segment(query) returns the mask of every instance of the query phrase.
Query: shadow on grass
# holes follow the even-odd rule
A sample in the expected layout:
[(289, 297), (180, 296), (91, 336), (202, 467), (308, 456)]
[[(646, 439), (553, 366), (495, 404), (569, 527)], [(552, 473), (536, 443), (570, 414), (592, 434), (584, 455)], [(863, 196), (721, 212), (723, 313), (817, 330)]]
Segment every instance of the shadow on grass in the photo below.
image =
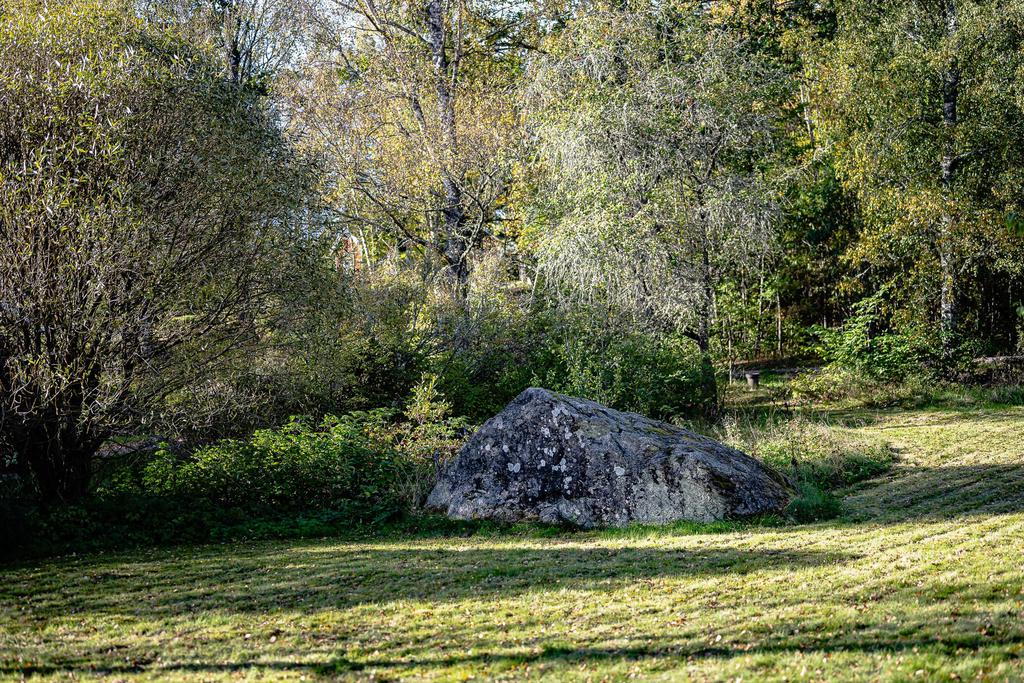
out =
[[(686, 662), (724, 660), (753, 656), (787, 657), (792, 656), (890, 653), (895, 655), (911, 653), (916, 656), (934, 654), (963, 660), (968, 653), (994, 652), (997, 658), (1012, 661), (1021, 658), (1017, 651), (1024, 642), (1024, 633), (1018, 628), (995, 634), (978, 630), (940, 631), (934, 625), (922, 622), (905, 625), (898, 633), (872, 624), (857, 625), (851, 632), (837, 637), (809, 634), (800, 622), (781, 623), (759, 643), (743, 638), (709, 642), (708, 638), (651, 634), (634, 635), (625, 644), (612, 646), (592, 641), (576, 642), (555, 641), (512, 649), (458, 651), (450, 654), (433, 648), (424, 649), (405, 657), (392, 658), (372, 655), (365, 659), (336, 656), (321, 656), (311, 661), (261, 660), (226, 662), (191, 661), (176, 663), (161, 663), (151, 660), (122, 664), (95, 665), (84, 659), (68, 659), (50, 664), (0, 667), (0, 674), (42, 675), (87, 673), (109, 675), (147, 673), (153, 675), (193, 674), (299, 672), (318, 678), (333, 678), (359, 672), (374, 672), (373, 680), (399, 680), (413, 670), (419, 675), (432, 671), (438, 674), (450, 667), (488, 667), (494, 672), (526, 666), (565, 667), (582, 663), (603, 664), (646, 662)], [(986, 618), (984, 613), (976, 613), (973, 618)]]
[(259, 553), (204, 553), (170, 562), (123, 562), (95, 565), (70, 564), (51, 574), (49, 583), (31, 575), (0, 589), (0, 599), (23, 604), (60, 593), (61, 610), (85, 614), (117, 614), (156, 618), (208, 613), (271, 613), (288, 610), (318, 611), (406, 601), (437, 603), (465, 600), (505, 599), (532, 591), (611, 590), (624, 584), (661, 577), (692, 577), (743, 574), (756, 571), (785, 571), (847, 562), (857, 556), (817, 551), (716, 549), (673, 550), (644, 547), (601, 548), (560, 545), (533, 547), (505, 543), (483, 548), (398, 548), (367, 545), (289, 547), (270, 555)]
[(1013, 514), (1024, 512), (1024, 463), (1018, 464), (994, 464), (929, 467), (898, 467), (885, 476), (853, 488), (846, 499), (846, 520), (850, 522), (896, 523), (915, 522), (934, 522), (985, 515)]

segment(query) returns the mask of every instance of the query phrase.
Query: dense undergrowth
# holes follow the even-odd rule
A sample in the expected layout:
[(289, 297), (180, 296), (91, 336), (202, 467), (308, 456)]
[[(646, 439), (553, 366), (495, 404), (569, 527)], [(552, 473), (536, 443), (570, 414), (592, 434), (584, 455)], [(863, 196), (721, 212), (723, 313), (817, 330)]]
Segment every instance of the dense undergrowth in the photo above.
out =
[[(8, 555), (37, 555), (151, 545), (186, 544), (244, 539), (500, 533), (545, 535), (545, 526), (530, 524), (457, 523), (422, 513), (420, 507), (442, 464), (452, 457), (472, 429), (464, 419), (448, 417), (449, 406), (432, 391), (421, 392), (403, 415), (390, 411), (359, 412), (316, 420), (295, 418), (278, 429), (257, 430), (248, 439), (226, 439), (184, 454), (165, 444), (146, 452), (108, 458), (94, 493), (79, 505), (39, 508), (10, 493), (5, 496), (3, 547)], [(724, 527), (809, 522), (833, 518), (843, 511), (836, 490), (886, 471), (893, 455), (883, 442), (861, 436), (821, 416), (734, 409), (716, 421), (696, 428), (755, 456), (787, 476), (794, 486), (794, 499), (782, 517), (742, 522), (724, 522)]]
[(383, 410), (328, 417), (318, 421), (295, 418), (281, 428), (256, 430), (248, 439), (225, 439), (183, 454), (166, 445), (125, 457), (112, 456), (104, 465), (104, 473), (91, 496), (77, 505), (38, 507), (18, 491), (5, 492), (3, 547), (9, 553), (32, 554), (90, 550), (152, 544), (194, 543), (244, 538), (274, 538), (348, 535), (394, 523), (421, 503), (433, 481), (437, 467), (456, 451), (466, 433), (466, 421), (437, 413), (424, 413), (422, 408), (403, 417)]

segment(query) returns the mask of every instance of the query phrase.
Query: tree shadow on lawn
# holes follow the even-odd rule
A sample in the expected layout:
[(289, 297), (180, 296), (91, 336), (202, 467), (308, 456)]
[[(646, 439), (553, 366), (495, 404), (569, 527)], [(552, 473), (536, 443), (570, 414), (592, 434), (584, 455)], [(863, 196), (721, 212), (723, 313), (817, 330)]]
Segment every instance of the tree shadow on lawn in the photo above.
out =
[(1024, 512), (1024, 461), (1021, 465), (1005, 464), (957, 465), (933, 467), (905, 467), (898, 465), (884, 476), (854, 486), (844, 492), (845, 521), (856, 523), (864, 522), (891, 524), (913, 522), (938, 522), (970, 517), (1014, 514)]
[[(473, 667), (485, 675), (524, 666), (567, 667), (582, 663), (615, 665), (621, 663), (646, 662), (662, 668), (677, 663), (715, 662), (745, 657), (773, 656), (783, 658), (792, 656), (890, 653), (894, 654), (935, 655), (963, 664), (974, 653), (988, 653), (995, 659), (1019, 663), (1024, 634), (1019, 623), (1004, 623), (993, 633), (992, 614), (983, 610), (963, 611), (963, 628), (954, 629), (933, 620), (917, 619), (896, 624), (867, 621), (850, 623), (844, 633), (821, 633), (798, 620), (783, 620), (772, 623), (769, 631), (750, 635), (741, 625), (697, 634), (634, 633), (614, 644), (594, 639), (534, 641), (510, 647), (495, 641), (480, 644), (467, 651), (464, 647), (440, 648), (430, 643), (401, 657), (376, 652), (362, 659), (317, 652), (308, 660), (257, 659), (229, 662), (189, 661), (161, 663), (155, 659), (98, 665), (83, 658), (68, 658), (47, 664), (0, 667), (0, 674), (42, 675), (64, 673), (128, 674), (219, 673), (299, 672), (317, 677), (333, 678), (359, 672), (373, 672), (373, 681), (399, 680), (408, 675), (441, 672), (450, 667)], [(985, 628), (975, 628), (975, 624), (988, 624)], [(548, 667), (547, 673), (558, 673)]]
[(401, 548), (366, 545), (293, 547), (271, 554), (204, 553), (174, 562), (119, 562), (90, 567), (88, 563), (63, 566), (47, 585), (40, 586), (37, 577), (27, 577), (0, 591), (0, 599), (29, 604), (36, 600), (53, 605), (32, 609), (82, 613), (132, 615), (149, 619), (211, 612), (234, 613), (271, 613), (288, 610), (340, 609), (410, 600), (437, 603), (470, 599), (507, 598), (531, 591), (586, 590), (611, 590), (624, 584), (661, 577), (734, 575), (760, 571), (785, 571), (841, 563), (858, 558), (848, 554), (799, 550), (697, 549), (693, 550), (634, 547), (608, 548), (552, 545), (546, 548), (501, 544), (485, 548)]
[[(640, 545), (602, 546), (600, 541), (651, 535), (670, 538), (676, 534), (671, 527), (582, 532), (560, 531), (556, 537), (471, 537), (459, 549), (459, 537), (387, 538), (360, 542), (300, 541), (282, 545), (280, 541), (153, 551), (146, 553), (103, 555), (52, 562), (41, 573), (16, 571), (0, 590), (0, 601), (42, 603), (40, 608), (156, 617), (208, 612), (260, 613), (287, 610), (345, 609), (367, 604), (385, 604), (400, 601), (449, 602), (472, 598), (507, 597), (535, 590), (599, 590), (651, 578), (744, 574), (754, 571), (784, 571), (846, 562), (860, 558), (853, 554), (792, 550), (714, 548), (700, 549), (666, 549)], [(1024, 512), (1024, 467), (1009, 464), (906, 469), (854, 491), (846, 499), (844, 517), (817, 526), (847, 527), (945, 521)], [(736, 525), (738, 533), (803, 533), (807, 526), (768, 527)], [(449, 543), (432, 547), (431, 542), (446, 539)]]
[[(811, 638), (786, 642), (782, 639), (760, 645), (742, 642), (729, 645), (710, 644), (697, 640), (685, 640), (650, 634), (631, 638), (636, 645), (613, 646), (558, 644), (545, 644), (538, 653), (509, 653), (491, 652), (405, 659), (373, 659), (358, 662), (341, 656), (323, 664), (307, 666), (315, 673), (325, 675), (367, 670), (412, 668), (421, 669), (467, 665), (494, 666), (500, 669), (513, 666), (545, 664), (575, 665), (584, 662), (634, 662), (646, 660), (681, 660), (688, 663), (693, 660), (710, 659), (725, 660), (747, 656), (770, 655), (831, 655), (847, 653), (862, 654), (911, 652), (916, 655), (929, 650), (942, 655), (963, 658), (965, 651), (976, 651), (988, 648), (1008, 648), (1024, 644), (1024, 633), (1015, 633), (996, 639), (973, 633), (945, 635), (931, 634), (897, 636), (853, 635), (831, 640)], [(208, 664), (185, 664), (182, 668), (208, 671)], [(281, 662), (275, 664), (282, 669), (307, 667)], [(230, 670), (240, 667), (229, 665), (214, 665), (212, 670)], [(264, 664), (251, 664), (239, 668), (261, 668)], [(1009, 653), (1007, 659), (1017, 659), (1015, 653)]]

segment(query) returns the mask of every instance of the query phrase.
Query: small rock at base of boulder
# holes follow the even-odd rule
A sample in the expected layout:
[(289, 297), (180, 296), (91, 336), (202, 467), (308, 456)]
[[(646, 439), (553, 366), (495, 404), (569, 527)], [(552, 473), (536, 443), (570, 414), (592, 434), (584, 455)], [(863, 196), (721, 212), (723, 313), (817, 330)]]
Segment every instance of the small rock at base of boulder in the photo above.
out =
[(441, 510), (453, 519), (489, 519), (508, 522), (537, 520), (548, 523), (566, 523), (585, 528), (643, 523), (666, 523), (682, 520), (705, 522), (782, 512), (791, 494), (784, 478), (752, 457), (709, 438), (636, 414), (613, 410), (591, 401), (568, 397), (540, 388), (529, 388), (512, 401), (501, 413), (486, 422), (443, 470), (427, 501), (427, 508)]

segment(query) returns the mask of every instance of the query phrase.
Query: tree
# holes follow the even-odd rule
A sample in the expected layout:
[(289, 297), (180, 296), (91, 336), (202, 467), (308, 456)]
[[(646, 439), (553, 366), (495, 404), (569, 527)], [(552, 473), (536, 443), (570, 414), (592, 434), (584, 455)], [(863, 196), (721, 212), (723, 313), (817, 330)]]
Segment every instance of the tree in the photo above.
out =
[(422, 250), (427, 260), (427, 272), (443, 271), (457, 288), (464, 291), (473, 253), (486, 239), (498, 236), (507, 213), (514, 149), (519, 140), (515, 90), (525, 48), (517, 30), (519, 14), (501, 5), (477, 5), (457, 0), (427, 0), (421, 3), (324, 0), (308, 4), (321, 32), (301, 78), (293, 87), (294, 125), (314, 147), (328, 156), (333, 172), (330, 191), (343, 226), (351, 235), (393, 236), (401, 250)]
[[(1017, 209), (1024, 191), (1019, 171), (1024, 161), (1024, 136), (1019, 75), (1024, 64), (1024, 6), (1013, 0), (926, 0), (871, 2), (848, 0), (837, 4), (838, 33), (820, 56), (815, 97), (822, 127), (845, 185), (857, 194), (869, 223), (850, 255), (904, 281), (903, 291), (910, 304), (938, 322), (947, 354), (964, 330), (964, 314), (982, 305), (964, 308), (971, 284), (986, 270), (1017, 280), (1024, 274), (1024, 251), (1019, 240), (1005, 226)], [(919, 286), (905, 287), (908, 272)]]
[(700, 3), (685, 3), (596, 12), (571, 24), (552, 47), (534, 75), (532, 91), (540, 159), (550, 173), (540, 216), (550, 225), (540, 247), (542, 271), (571, 302), (608, 306), (639, 325), (680, 332), (694, 340), (702, 353), (709, 352), (717, 286), (732, 272), (755, 263), (771, 247), (774, 204), (757, 165), (772, 145), (773, 119), (769, 107), (781, 77), (728, 32), (710, 22)]
[(305, 175), (258, 100), (224, 80), (216, 63), (169, 32), (146, 25), (127, 3), (75, 0), (64, 4), (11, 0), (0, 14), (0, 287), (0, 443), (14, 453), (26, 481), (34, 481), (44, 500), (73, 501), (87, 491), (95, 452), (111, 435), (150, 428), (168, 394), (206, 378), (235, 350), (253, 343), (273, 288), (272, 270), (281, 264), (285, 234), (305, 189)]
[(190, 42), (207, 46), (220, 58), (229, 82), (265, 91), (271, 79), (294, 60), (302, 40), (304, 24), (300, 0), (141, 0), (139, 4), (148, 18), (186, 32)]

